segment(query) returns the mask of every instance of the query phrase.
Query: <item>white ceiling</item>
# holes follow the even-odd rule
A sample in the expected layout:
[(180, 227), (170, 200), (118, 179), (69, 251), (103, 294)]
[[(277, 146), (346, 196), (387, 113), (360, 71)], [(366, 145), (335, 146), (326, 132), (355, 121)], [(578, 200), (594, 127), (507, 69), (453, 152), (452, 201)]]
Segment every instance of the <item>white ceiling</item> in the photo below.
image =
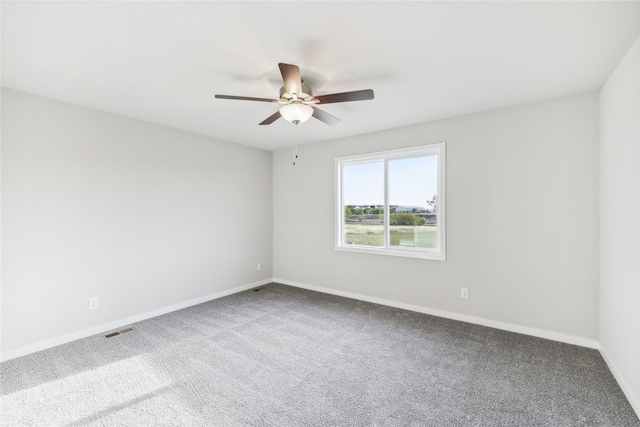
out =
[[(289, 146), (296, 140), (301, 144), (341, 138), (599, 89), (640, 32), (640, 2), (478, 2), (178, 2), (5, 2), (1, 3), (2, 35), (2, 86), (272, 151)], [(343, 121), (332, 127), (313, 119), (297, 127), (280, 119), (268, 127), (257, 124), (277, 110), (277, 104), (214, 99), (215, 93), (276, 99), (282, 83), (277, 62), (299, 64), (304, 81), (318, 94), (373, 88), (375, 100), (320, 106)]]

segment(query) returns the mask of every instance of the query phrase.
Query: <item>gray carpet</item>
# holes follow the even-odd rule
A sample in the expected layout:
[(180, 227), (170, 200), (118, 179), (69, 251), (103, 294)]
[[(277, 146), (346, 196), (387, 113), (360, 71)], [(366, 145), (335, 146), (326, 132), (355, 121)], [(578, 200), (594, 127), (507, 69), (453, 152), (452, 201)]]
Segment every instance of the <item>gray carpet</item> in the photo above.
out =
[(640, 426), (639, 421), (597, 351), (532, 337), (270, 283), (259, 291), (247, 291), (138, 323), (134, 331), (108, 339), (98, 335), (0, 364), (1, 383), (0, 426), (473, 426)]

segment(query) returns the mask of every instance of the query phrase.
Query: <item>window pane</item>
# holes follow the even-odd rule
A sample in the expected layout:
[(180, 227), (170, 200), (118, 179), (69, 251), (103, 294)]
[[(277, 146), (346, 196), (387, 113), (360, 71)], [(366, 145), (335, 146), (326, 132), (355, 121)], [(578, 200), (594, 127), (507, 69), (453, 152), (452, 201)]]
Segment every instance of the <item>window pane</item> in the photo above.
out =
[(384, 164), (381, 160), (375, 162), (344, 165), (342, 178), (343, 186), (343, 207), (344, 211), (343, 236), (343, 244), (369, 246), (384, 246)]
[(389, 195), (390, 215), (389, 219), (390, 247), (406, 247), (430, 249), (438, 249), (437, 190), (438, 186), (437, 155), (419, 157), (407, 158), (389, 161)]
[(337, 215), (335, 249), (339, 251), (355, 252), (446, 261), (445, 214), (445, 142), (335, 158), (337, 191)]

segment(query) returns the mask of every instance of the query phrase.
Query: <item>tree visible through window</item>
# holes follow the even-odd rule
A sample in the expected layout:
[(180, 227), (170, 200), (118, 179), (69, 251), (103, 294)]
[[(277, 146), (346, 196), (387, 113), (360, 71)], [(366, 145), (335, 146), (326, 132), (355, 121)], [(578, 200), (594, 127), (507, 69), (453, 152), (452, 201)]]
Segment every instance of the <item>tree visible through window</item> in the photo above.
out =
[(444, 142), (405, 149), (338, 158), (336, 162), (338, 204), (336, 249), (435, 259), (444, 259)]

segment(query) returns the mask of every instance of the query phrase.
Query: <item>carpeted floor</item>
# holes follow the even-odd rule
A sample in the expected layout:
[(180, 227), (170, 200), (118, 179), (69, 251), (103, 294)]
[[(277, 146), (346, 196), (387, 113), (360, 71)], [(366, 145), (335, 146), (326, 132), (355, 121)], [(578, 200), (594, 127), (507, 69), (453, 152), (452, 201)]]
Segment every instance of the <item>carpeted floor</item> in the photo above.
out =
[(1, 385), (0, 426), (473, 426), (640, 426), (640, 422), (597, 351), (532, 337), (270, 283), (259, 291), (247, 291), (138, 323), (134, 331), (107, 339), (101, 334), (0, 364)]

